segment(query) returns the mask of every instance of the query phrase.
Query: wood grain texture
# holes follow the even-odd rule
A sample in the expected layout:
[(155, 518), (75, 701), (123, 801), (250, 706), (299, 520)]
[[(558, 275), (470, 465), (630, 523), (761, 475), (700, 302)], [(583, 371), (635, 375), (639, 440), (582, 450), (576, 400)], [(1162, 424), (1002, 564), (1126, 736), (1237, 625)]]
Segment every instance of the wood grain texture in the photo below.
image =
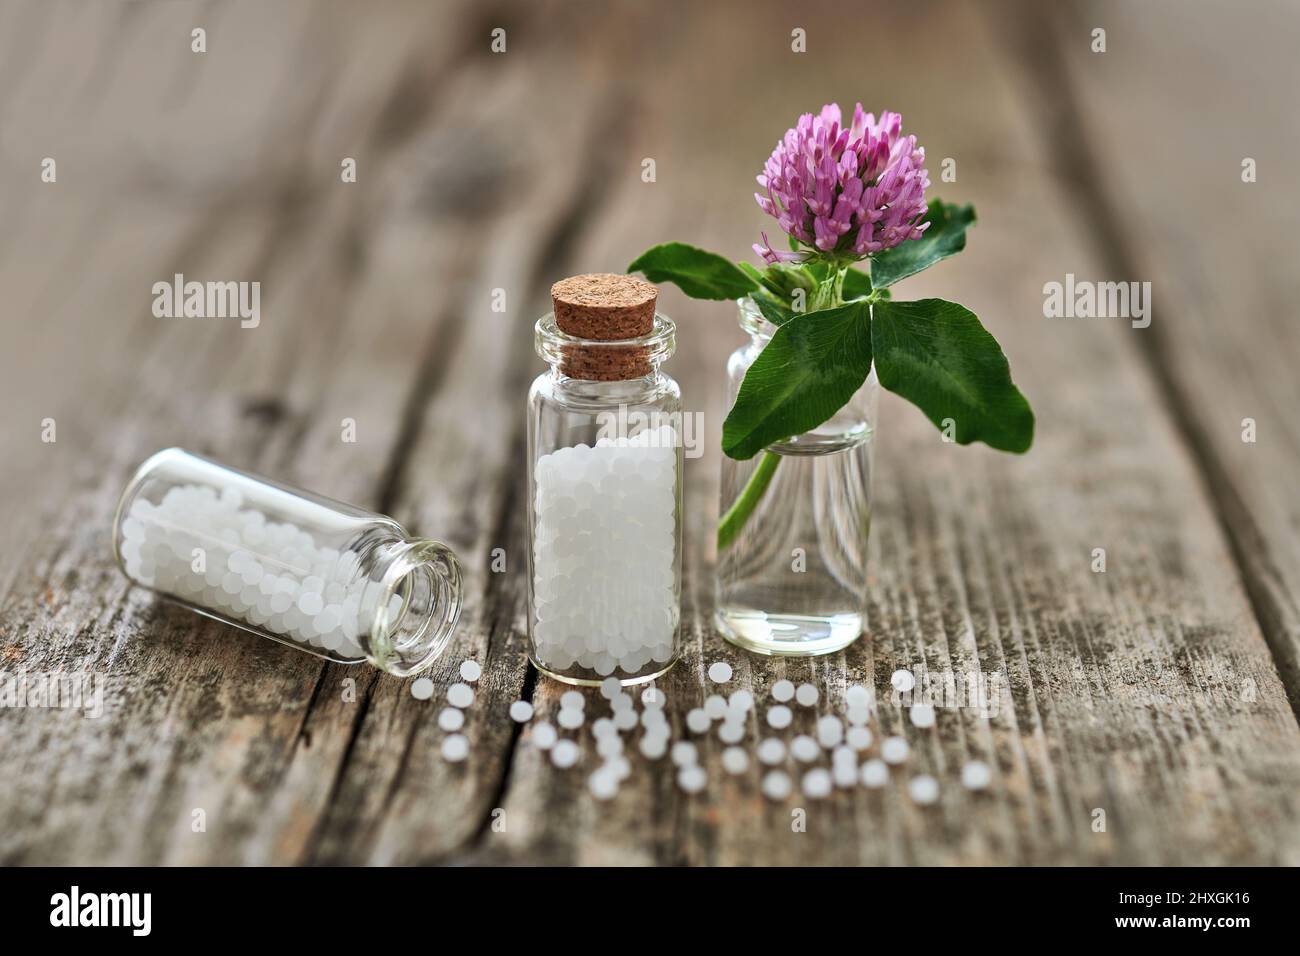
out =
[[(0, 551), (0, 674), (85, 669), (104, 675), (110, 700), (99, 721), (58, 710), (0, 710), (0, 860), (11, 863), (598, 863), (611, 864), (1300, 863), (1300, 732), (1281, 677), (1293, 673), (1294, 519), (1286, 482), (1297, 460), (1284, 358), (1209, 317), (1242, 295), (1272, 335), (1285, 336), (1286, 265), (1236, 252), (1237, 279), (1190, 269), (1209, 260), (1205, 221), (1175, 214), (1206, 171), (1168, 155), (1163, 178), (1129, 167), (1118, 183), (1084, 188), (1047, 116), (1063, 101), (1136, 135), (1159, 116), (1164, 144), (1193, 137), (1198, 115), (1128, 94), (1144, 83), (1129, 60), (1109, 79), (1076, 76), (1069, 21), (1037, 20), (1037, 52), (984, 9), (961, 4), (872, 6), (880, 28), (959, 55), (928, 56), (921, 71), (905, 45), (876, 44), (865, 61), (839, 3), (799, 9), (811, 53), (791, 54), (787, 8), (564, 4), (248, 4), (100, 6), (90, 18), (34, 3), (0, 9), (0, 287), (15, 322), (0, 325), (5, 361), (6, 548)], [(763, 224), (746, 186), (789, 118), (824, 101), (860, 96), (901, 111), (928, 150), (936, 192), (980, 209), (968, 251), (896, 290), (961, 300), (998, 336), (1039, 416), (1038, 445), (1024, 458), (944, 444), (918, 411), (895, 399), (882, 403), (871, 566), (871, 634), (846, 652), (813, 661), (760, 660), (722, 644), (709, 624), (724, 356), (741, 341), (733, 309), (663, 291), (661, 307), (679, 322), (679, 351), (668, 367), (706, 423), (705, 457), (687, 461), (686, 658), (664, 679), (675, 734), (710, 691), (707, 664), (726, 659), (763, 705), (776, 678), (815, 682), (830, 713), (853, 682), (874, 685), (881, 700), (874, 730), (907, 736), (915, 754), (887, 789), (776, 803), (760, 797), (758, 769), (727, 777), (716, 738), (698, 741), (710, 786), (693, 797), (629, 746), (634, 773), (613, 802), (594, 801), (585, 784), (596, 757), (588, 728), (580, 766), (558, 771), (505, 712), (521, 696), (552, 720), (563, 688), (535, 676), (525, 660), (523, 404), (537, 361), (531, 327), (555, 278), (581, 271), (620, 271), (646, 245), (676, 237), (741, 258)], [(107, 551), (114, 499), (136, 461), (176, 443), (384, 512), (456, 549), (467, 568), (467, 606), (453, 646), (434, 667), (435, 701), (414, 701), (407, 684), (364, 667), (338, 667), (200, 619), (125, 586)], [(1042, 318), (1043, 282), (1116, 270), (1105, 221), (1078, 212), (1093, 197), (1116, 204), (1133, 188), (1153, 196), (1133, 277), (1160, 277), (1154, 329)], [(254, 330), (154, 319), (148, 287), (176, 272), (263, 281), (263, 324)], [(896, 666), (935, 676), (979, 674), (992, 683), (992, 707), (941, 707), (936, 729), (914, 729), (888, 687)], [(467, 724), (472, 758), (455, 766), (439, 757), (441, 695), (466, 656), (485, 665)], [(1235, 228), (1280, 236), (1286, 215), (1248, 198)], [(1212, 33), (1188, 27), (1157, 46), (1180, 64)], [(972, 757), (993, 765), (992, 789), (971, 795), (955, 779)], [(903, 787), (919, 771), (943, 782), (939, 804), (916, 807)], [(1239, 406), (1260, 406), (1261, 441), (1238, 458)], [(1147, 353), (1167, 303), (1189, 317)], [(1158, 20), (1124, 11), (1122, 35), (1153, 37)], [(198, 58), (187, 47), (196, 15), (208, 20), (210, 53)], [(59, 186), (43, 186), (34, 172), (42, 155), (59, 156)], [(1191, 387), (1203, 377), (1234, 401), (1225, 426), (1214, 396)], [(44, 415), (60, 422), (56, 445), (36, 441)], [(507, 28), (507, 54), (488, 53), (489, 29)], [(339, 183), (341, 157), (358, 158), (358, 183)], [(938, 182), (940, 158), (957, 158), (957, 183)], [(356, 419), (358, 443), (340, 441), (342, 419)], [(793, 733), (810, 729), (815, 712), (799, 708)], [(1108, 552), (1104, 575), (1089, 568), (1097, 547)], [(207, 832), (192, 832), (193, 809), (205, 809)], [(656, 182), (641, 181), (643, 159), (656, 160)], [(1274, 130), (1275, 157), (1295, 147)], [(1224, 50), (1255, 35), (1240, 25)]]
[[(960, 175), (948, 198), (975, 202), (983, 218), (965, 255), (900, 288), (900, 296), (946, 295), (972, 306), (999, 336), (1040, 416), (1040, 442), (1024, 460), (945, 445), (912, 408), (893, 401), (884, 407), (874, 530), (872, 640), (817, 663), (763, 661), (720, 646), (709, 624), (708, 524), (696, 524), (689, 600), (695, 613), (690, 654), (666, 684), (679, 716), (707, 694), (706, 663), (726, 658), (760, 695), (780, 676), (813, 681), (829, 693), (834, 707), (849, 683), (870, 681), (885, 696), (894, 667), (920, 665), (935, 675), (981, 673), (1002, 683), (1001, 705), (991, 721), (968, 707), (941, 711), (937, 732), (914, 731), (897, 707), (881, 707), (879, 730), (908, 736), (917, 755), (912, 766), (948, 782), (940, 808), (920, 810), (898, 792), (841, 794), (823, 804), (772, 804), (757, 796), (758, 770), (733, 780), (722, 772), (716, 739), (703, 746), (712, 785), (706, 797), (686, 797), (656, 774), (635, 776), (634, 798), (611, 808), (556, 784), (543, 755), (524, 748), (505, 805), (512, 829), (491, 836), (507, 860), (557, 853), (564, 862), (642, 861), (755, 863), (1152, 862), (1294, 859), (1294, 722), (1190, 459), (1131, 343), (1119, 328), (1059, 326), (1042, 318), (1041, 286), (1046, 279), (1089, 270), (1091, 249), (1061, 210), (1068, 183), (1057, 178), (1000, 46), (977, 17), (912, 14), (906, 25), (942, 48), (966, 40), (961, 63), (933, 63), (924, 82), (880, 50), (869, 85), (908, 116), (919, 115), (931, 157), (958, 156)], [(766, 143), (734, 125), (710, 131), (706, 117), (669, 98), (644, 138), (661, 171), (704, 152), (707, 172), (672, 182), (675, 195), (695, 187), (701, 221), (691, 240), (739, 256), (754, 232), (720, 183), (742, 182)], [(664, 305), (691, 337), (671, 367), (690, 396), (710, 395), (705, 415), (715, 431), (722, 418), (720, 356), (739, 342), (728, 307), (683, 301), (670, 290)], [(777, 40), (744, 72), (712, 70), (708, 56), (733, 27), (722, 16), (695, 21), (673, 65), (688, 86), (720, 90), (759, 88)], [(589, 244), (593, 256), (607, 255), (611, 242), (629, 258), (649, 241), (678, 237), (671, 231), (625, 237), (620, 226), (646, 204), (643, 187), (630, 185)], [(952, 784), (962, 763), (973, 756), (997, 766), (996, 795), (973, 797)], [(693, 462), (693, 513), (711, 514), (716, 459)], [(852, 89), (851, 60), (837, 76), (832, 55), (819, 65), (826, 87)], [(1107, 575), (1089, 570), (1095, 546), (1111, 554)], [(792, 832), (791, 809), (807, 809), (807, 832)], [(1106, 810), (1108, 832), (1092, 832), (1093, 810)], [(1265, 739), (1286, 757), (1259, 761)], [(942, 92), (961, 86), (965, 96), (945, 107)], [(804, 713), (794, 729), (808, 731), (813, 715)], [(618, 255), (589, 267), (613, 268)], [(965, 97), (982, 105), (970, 116)]]
[[(1109, 164), (1105, 148), (1078, 151), (1076, 171), (1106, 169), (1079, 190), (1095, 224), (1108, 270), (1152, 283), (1159, 315), (1144, 342), (1146, 356), (1196, 458), (1296, 710), (1300, 710), (1300, 503), (1290, 479), (1300, 455), (1300, 380), (1294, 370), (1300, 339), (1295, 316), (1300, 284), (1285, 260), (1292, 257), (1300, 214), (1300, 192), (1289, 168), (1300, 147), (1291, 94), (1300, 79), (1300, 65), (1291, 53), (1300, 15), (1293, 5), (1261, 2), (1249, 17), (1225, 17), (1211, 6), (1186, 11), (1168, 3), (1142, 5), (1102, 4), (1092, 18), (1110, 25), (1111, 51), (1091, 57), (1069, 39), (1084, 30), (1080, 16), (1060, 17), (1052, 24), (1067, 55), (1058, 64), (1078, 125), (1075, 141), (1122, 143), (1143, 156), (1143, 162)], [(1257, 181), (1243, 182), (1243, 161), (1257, 164)], [(1179, 84), (1143, 82), (1151, 74), (1180, 78)], [(1249, 418), (1255, 441), (1246, 440)]]
[[(369, 63), (346, 96), (297, 107), (271, 125), (289, 135), (294, 125), (333, 129), (313, 184), (298, 169), (278, 180), (268, 171), (211, 166), (196, 193), (214, 198), (192, 208), (180, 238), (151, 251), (123, 246), (121, 268), (106, 260), (83, 283), (109, 286), (102, 303), (111, 334), (87, 322), (76, 302), (57, 308), (55, 321), (92, 338), (93, 354), (69, 358), (99, 365), (104, 383), (83, 382), (58, 416), (65, 426), (56, 445), (34, 447), (28, 430), (22, 447), (47, 457), (40, 533), (22, 542), (24, 561), (9, 579), (3, 611), (7, 660), (30, 671), (85, 669), (104, 674), (110, 695), (108, 714), (93, 724), (59, 711), (6, 713), (5, 765), (14, 768), (3, 854), (14, 861), (263, 862), (296, 859), (311, 838), (349, 745), (359, 706), (314, 709), (314, 701), (333, 702), (345, 675), (362, 682), (359, 702), (373, 678), (232, 632), (124, 587), (109, 554), (108, 524), (115, 498), (135, 464), (157, 448), (179, 443), (362, 505), (382, 506), (385, 479), (403, 439), (403, 409), (421, 381), (439, 324), (432, 303), (455, 278), (473, 232), (430, 228), (427, 205), (462, 203), (461, 188), (427, 149), (402, 153), (403, 137), (382, 122), (394, 99), (433, 82), (459, 62), (458, 36), (431, 62), (426, 37), (443, 21), (437, 10), (395, 18), (336, 17), (333, 49), (349, 49)], [(264, 282), (263, 323), (256, 329), (158, 321), (149, 313), (151, 279), (178, 271), (195, 276), (250, 276)], [(291, 85), (294, 63), (282, 57), (284, 14), (247, 10), (240, 29), (251, 36), (239, 57), (203, 61), (237, 89)], [(112, 236), (111, 218), (136, 219), (150, 204), (130, 195), (105, 211), (76, 207), (65, 213), (72, 234), (91, 213), (110, 222), (85, 225)], [(376, 189), (351, 191), (338, 181), (338, 157), (356, 154)], [(227, 82), (197, 85), (185, 107), (202, 127), (205, 94), (218, 106), (227, 104)], [(175, 26), (193, 21), (169, 6), (147, 13)], [(256, 142), (260, 113), (233, 111), (251, 124), (239, 139)], [(118, 65), (159, 63), (128, 45)], [(150, 29), (125, 31), (148, 49), (160, 42)], [(357, 442), (341, 442), (343, 417), (357, 420)], [(207, 812), (207, 832), (190, 831), (195, 808)], [(235, 203), (244, 186), (264, 194), (260, 202)], [(63, 260), (55, 255), (40, 278), (54, 279)], [(176, 169), (197, 176), (204, 167), (179, 159)], [(404, 100), (401, 111), (417, 130), (421, 119)], [(315, 10), (302, 4), (294, 12), (305, 24)], [(127, 114), (139, 90), (116, 109)], [(384, 176), (389, 162), (405, 173)]]

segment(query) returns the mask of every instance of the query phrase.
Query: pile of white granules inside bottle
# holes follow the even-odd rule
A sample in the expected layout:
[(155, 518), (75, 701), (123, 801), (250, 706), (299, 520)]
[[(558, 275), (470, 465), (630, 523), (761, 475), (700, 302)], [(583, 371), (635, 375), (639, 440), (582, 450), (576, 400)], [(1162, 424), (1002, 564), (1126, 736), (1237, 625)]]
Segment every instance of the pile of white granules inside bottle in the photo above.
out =
[[(137, 497), (120, 527), (124, 541), (121, 551), (128, 575), (146, 585), (168, 592), (227, 617), (344, 658), (364, 658), (358, 638), (359, 620), (373, 620), (375, 608), (363, 607), (366, 580), (359, 573), (360, 558), (356, 551), (319, 547), (311, 534), (291, 523), (272, 521), (261, 511), (245, 506), (240, 491), (228, 487), (219, 495), (209, 486), (189, 485), (170, 488), (158, 504)], [(389, 620), (394, 622), (402, 609), (402, 599), (394, 595), (388, 606)]]
[(670, 424), (642, 431), (633, 438), (601, 439), (593, 447), (586, 444), (563, 448), (539, 458), (535, 466), (536, 522), (533, 556), (535, 615), (532, 634), (540, 663), (559, 671), (578, 665), (605, 677), (617, 670), (636, 675), (651, 663), (666, 664), (672, 657), (677, 612), (675, 565), (677, 508), (676, 431)]

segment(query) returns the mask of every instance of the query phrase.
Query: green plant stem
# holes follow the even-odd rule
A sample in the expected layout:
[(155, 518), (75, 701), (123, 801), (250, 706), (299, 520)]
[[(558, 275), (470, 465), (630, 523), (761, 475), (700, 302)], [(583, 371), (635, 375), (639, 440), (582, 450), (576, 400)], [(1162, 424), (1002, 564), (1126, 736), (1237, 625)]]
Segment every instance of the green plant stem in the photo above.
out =
[(848, 266), (835, 266), (827, 277), (814, 291), (809, 311), (816, 311), (843, 305), (842, 290)]
[[(729, 547), (750, 516), (765, 492), (781, 458), (771, 451), (764, 451), (761, 460), (738, 497), (720, 520), (717, 535), (717, 545), (719, 553)], [(810, 311), (816, 311), (843, 305), (843, 287), (848, 265), (836, 265), (827, 277), (814, 291)]]
[(720, 553), (728, 547), (745, 524), (765, 492), (780, 461), (780, 456), (770, 451), (764, 451), (758, 465), (737, 498), (720, 520), (717, 535), (717, 546)]

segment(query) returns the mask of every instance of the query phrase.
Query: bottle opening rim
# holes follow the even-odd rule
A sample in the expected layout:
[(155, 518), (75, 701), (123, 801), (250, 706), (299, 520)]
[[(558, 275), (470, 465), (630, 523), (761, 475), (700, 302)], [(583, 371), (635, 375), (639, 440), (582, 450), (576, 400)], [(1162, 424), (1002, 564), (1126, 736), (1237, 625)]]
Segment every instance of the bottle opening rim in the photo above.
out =
[[(383, 565), (376, 569), (363, 597), (362, 606), (374, 608), (368, 632), (363, 632), (363, 649), (372, 665), (398, 677), (410, 676), (427, 667), (442, 654), (456, 629), (462, 607), (463, 594), (460, 563), (452, 549), (435, 540), (417, 538), (395, 547)], [(395, 614), (388, 612), (393, 597), (401, 598), (401, 606)]]

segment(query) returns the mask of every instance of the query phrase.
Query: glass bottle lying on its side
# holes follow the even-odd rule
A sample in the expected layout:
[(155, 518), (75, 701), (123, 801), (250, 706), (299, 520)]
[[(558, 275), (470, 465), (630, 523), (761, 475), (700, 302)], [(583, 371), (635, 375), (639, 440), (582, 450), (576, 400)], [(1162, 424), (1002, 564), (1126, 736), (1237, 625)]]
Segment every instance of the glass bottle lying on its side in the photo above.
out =
[(392, 519), (222, 465), (200, 455), (174, 448), (156, 453), (141, 465), (121, 496), (114, 521), (113, 542), (118, 563), (128, 578), (202, 614), (339, 663), (367, 662), (398, 677), (413, 674), (430, 664), (447, 645), (461, 611), (461, 570), (455, 555), (439, 542), (411, 536)]

